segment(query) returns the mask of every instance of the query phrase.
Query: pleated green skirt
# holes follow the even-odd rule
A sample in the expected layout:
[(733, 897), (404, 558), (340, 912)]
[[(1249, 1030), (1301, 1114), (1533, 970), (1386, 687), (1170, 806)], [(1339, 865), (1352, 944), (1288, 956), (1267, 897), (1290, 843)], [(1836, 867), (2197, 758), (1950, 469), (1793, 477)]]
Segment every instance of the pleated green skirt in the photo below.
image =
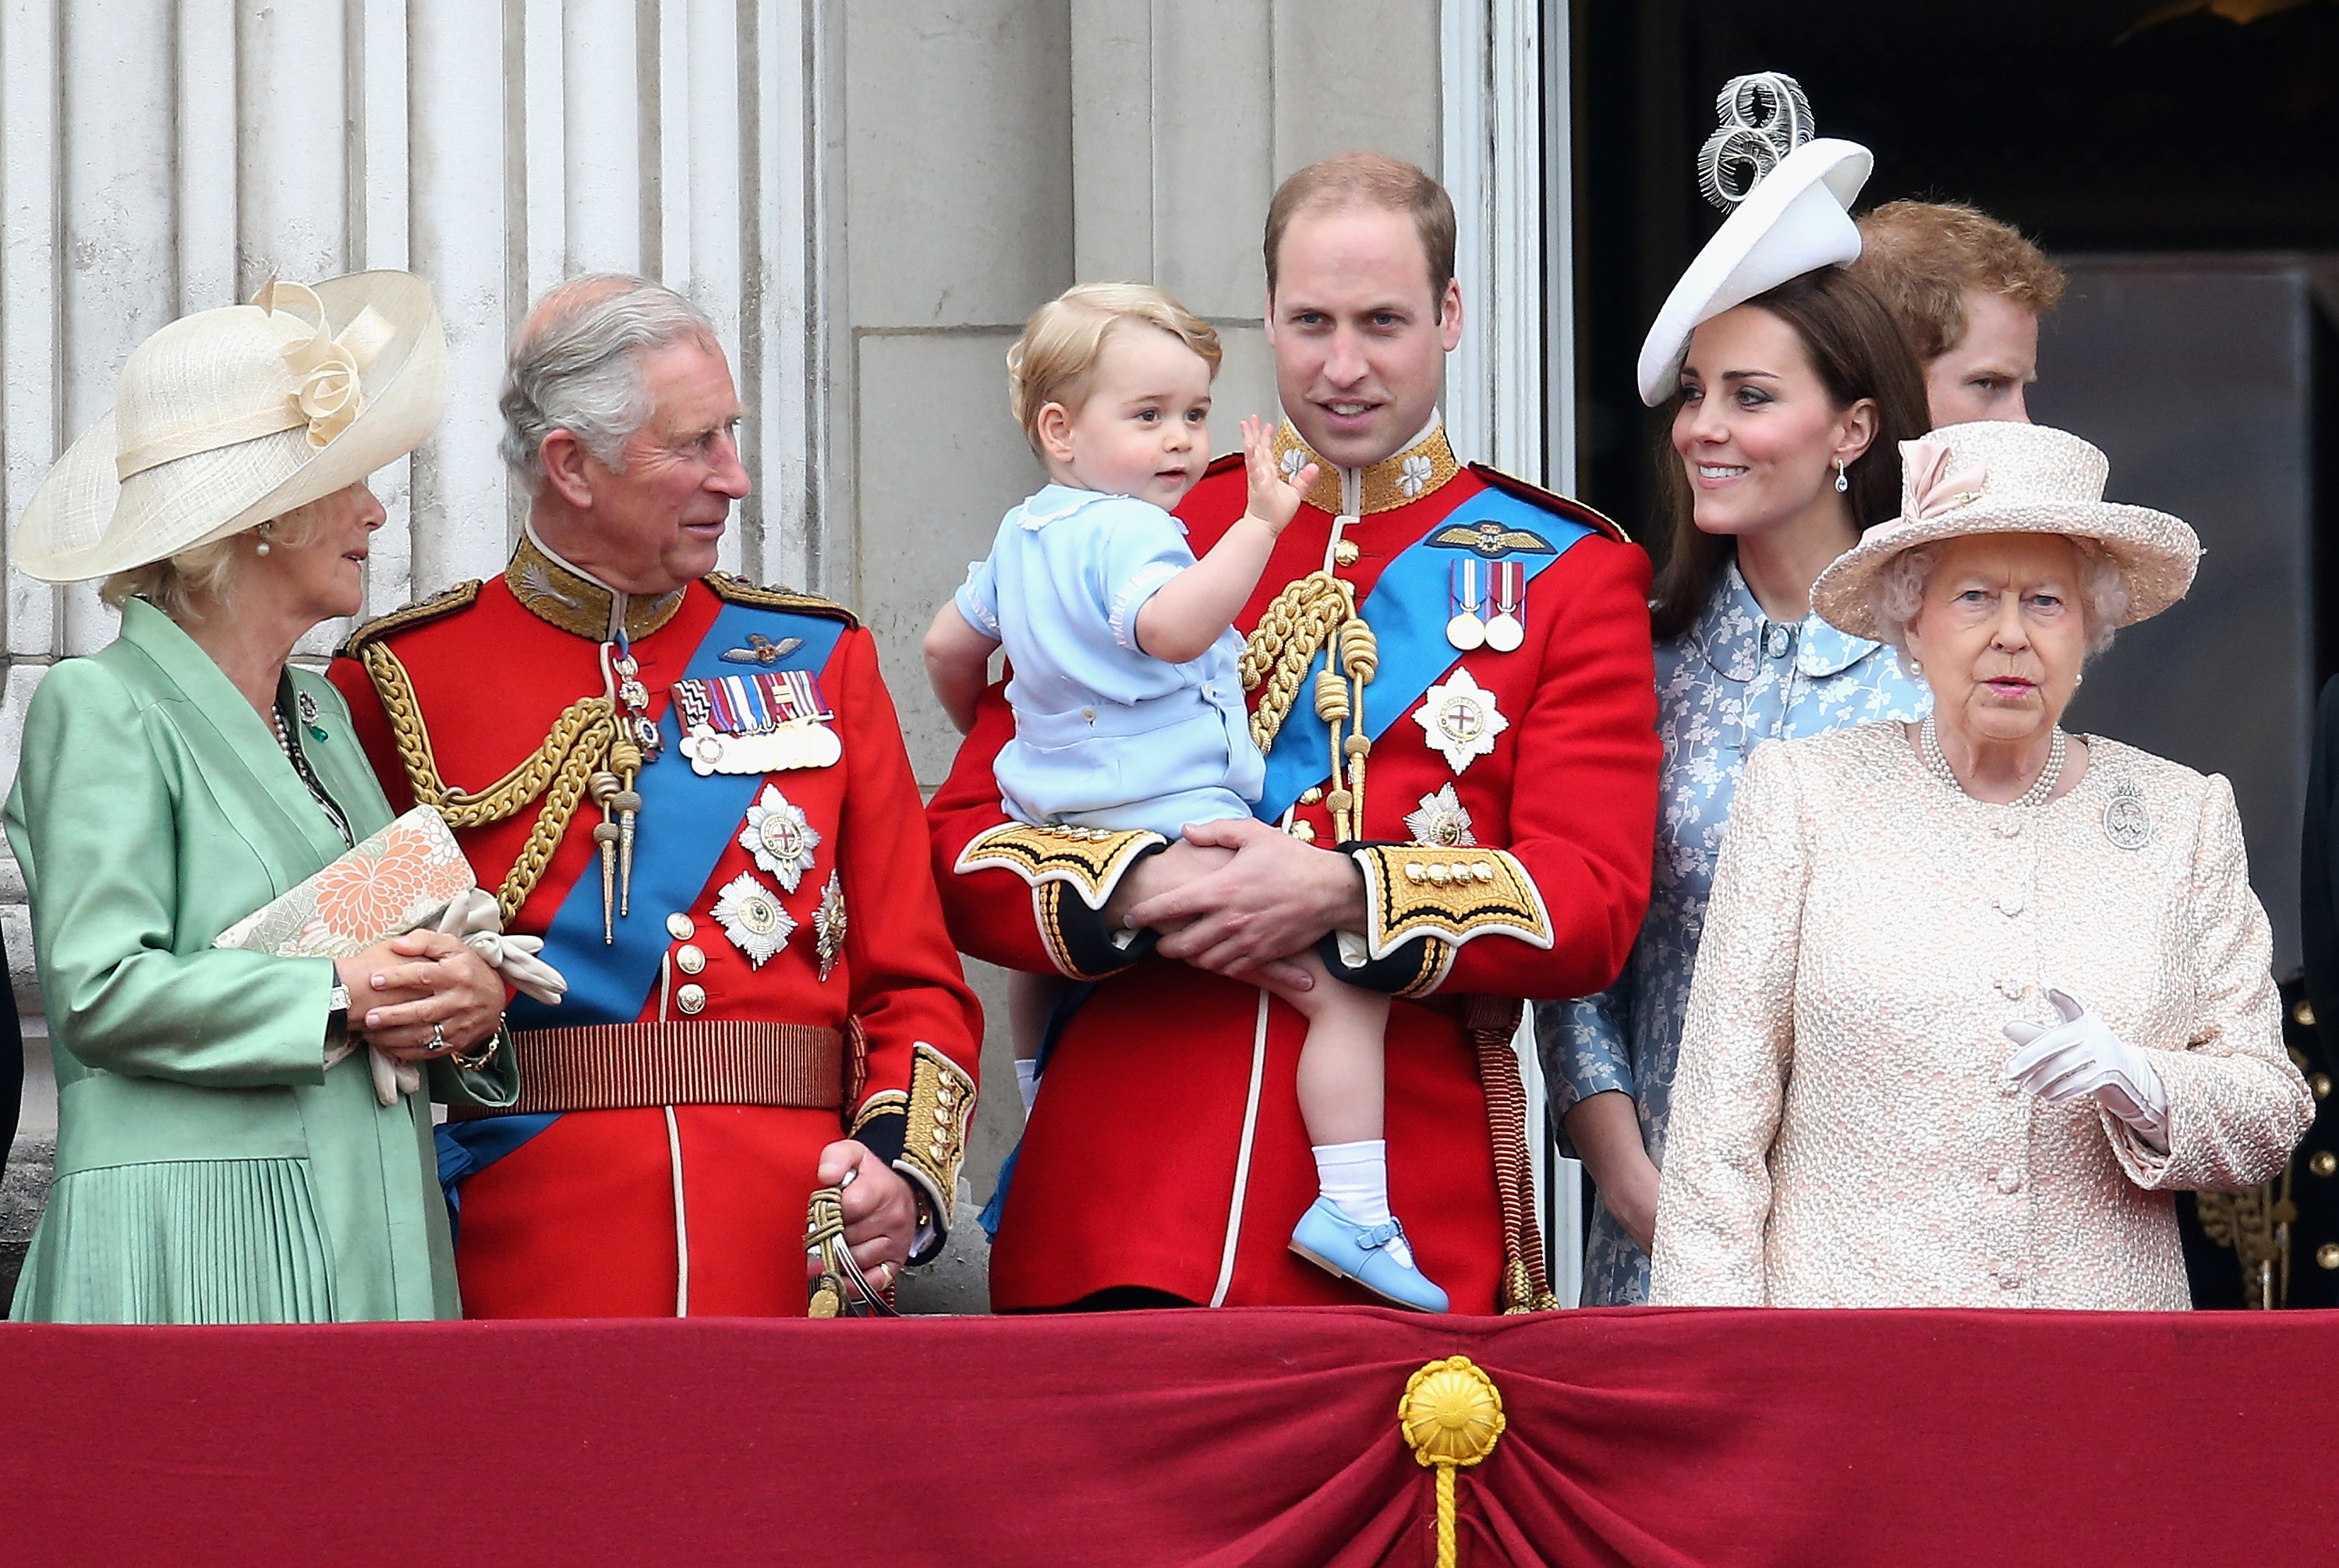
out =
[[(59, 1094), (59, 1175), (25, 1258), (10, 1314), (14, 1320), (117, 1324), (232, 1324), (425, 1319), (459, 1316), (446, 1206), (439, 1186), (429, 1104), (418, 1096), (380, 1107), (360, 1051), (330, 1070), (321, 1084), (218, 1092), (127, 1080), (102, 1083), (83, 1069)], [(255, 1097), (280, 1097), (307, 1155), (241, 1149), (202, 1115), (252, 1113)], [(159, 1130), (148, 1098), (168, 1091), (170, 1128)], [(123, 1158), (158, 1149), (167, 1129), (172, 1158)], [(136, 1137), (119, 1137), (133, 1116), (146, 1118)]]
[(174, 1162), (117, 1166), (67, 1175), (58, 1181), (27, 1255), (10, 1316), (18, 1320), (117, 1324), (236, 1324), (331, 1321), (333, 1315), (329, 1255), (305, 1160), (278, 1159)]

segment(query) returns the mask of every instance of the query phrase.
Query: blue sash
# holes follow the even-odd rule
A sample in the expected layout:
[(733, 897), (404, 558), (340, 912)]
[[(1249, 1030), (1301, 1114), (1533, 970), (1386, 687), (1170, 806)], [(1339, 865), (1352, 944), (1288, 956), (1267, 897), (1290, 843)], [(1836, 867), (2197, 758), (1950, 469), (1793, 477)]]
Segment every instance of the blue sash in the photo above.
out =
[[(1387, 564), (1359, 606), (1375, 632), (1380, 658), (1375, 678), (1364, 687), (1364, 731), (1377, 743), (1462, 656), (1446, 638), (1451, 606), (1451, 565), (1463, 552), (1430, 542), (1453, 529), (1491, 521), (1529, 533), (1551, 545), (1550, 552), (1516, 555), (1528, 582), (1594, 529), (1491, 487), (1470, 498)], [(1329, 726), (1315, 713), (1311, 697), (1315, 673), (1323, 668), (1325, 654), (1318, 652), (1268, 755), (1264, 792), (1253, 813), (1261, 821), (1276, 823), (1306, 790), (1325, 783), (1330, 770)]]
[[(660, 723), (666, 738), (662, 764), (644, 769), (635, 785), (645, 798), (636, 841), (632, 904), (646, 913), (615, 921), (615, 944), (604, 944), (597, 857), (589, 863), (561, 904), (545, 935), (544, 958), (567, 979), (568, 991), (558, 1008), (516, 995), (506, 1014), (513, 1030), (637, 1021), (654, 985), (669, 940), (662, 912), (686, 909), (695, 902), (765, 780), (764, 775), (697, 774), (678, 751), (679, 722), (671, 704)], [(682, 678), (706, 678), (726, 674), (722, 650), (747, 646), (749, 631), (799, 637), (802, 644), (771, 667), (821, 672), (844, 629), (834, 619), (726, 603), (692, 656)], [(452, 1221), (459, 1220), (459, 1183), (550, 1127), (560, 1112), (443, 1123), (434, 1129), (440, 1178)]]
[[(765, 782), (765, 775), (697, 774), (678, 751), (678, 716), (671, 704), (659, 723), (666, 739), (661, 762), (642, 771), (636, 786), (643, 795), (633, 870), (630, 907), (642, 912), (614, 921), (614, 944), (603, 942), (603, 907), (597, 860), (588, 862), (547, 929), (542, 957), (567, 979), (567, 994), (557, 1008), (518, 996), (507, 1012), (514, 1030), (634, 1022), (656, 985), (661, 960), (671, 943), (665, 915), (692, 907)], [(748, 632), (802, 638), (801, 645), (770, 668), (820, 672), (844, 630), (837, 620), (734, 604), (720, 612), (684, 671), (684, 678), (707, 678), (737, 672), (720, 659), (723, 649), (746, 646)]]

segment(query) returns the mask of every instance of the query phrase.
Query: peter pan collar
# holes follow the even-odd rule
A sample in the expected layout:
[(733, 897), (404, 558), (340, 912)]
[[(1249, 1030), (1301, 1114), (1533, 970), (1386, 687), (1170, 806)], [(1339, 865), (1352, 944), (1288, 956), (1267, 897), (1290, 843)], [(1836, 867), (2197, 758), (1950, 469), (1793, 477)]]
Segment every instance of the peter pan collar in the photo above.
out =
[(1016, 514), (1019, 526), (1028, 531), (1037, 532), (1100, 501), (1110, 498), (1105, 493), (1051, 483), (1022, 504)]
[[(1139, 502), (1132, 498), (1050, 483), (1019, 508), (1016, 516), (1019, 527), (1034, 533), (1100, 502), (1127, 501), (1150, 508), (1150, 503)], [(1185, 522), (1169, 514), (1181, 534), (1187, 531)]]
[(1767, 657), (1784, 656), (1785, 647), (1772, 655), (1770, 650), (1783, 641), (1792, 646), (1796, 671), (1807, 679), (1825, 679), (1842, 673), (1877, 651), (1883, 645), (1842, 632), (1813, 613), (1799, 623), (1775, 623), (1766, 616), (1732, 560), (1726, 566), (1723, 579), (1687, 636), (1692, 646), (1718, 674), (1739, 683), (1752, 681)]

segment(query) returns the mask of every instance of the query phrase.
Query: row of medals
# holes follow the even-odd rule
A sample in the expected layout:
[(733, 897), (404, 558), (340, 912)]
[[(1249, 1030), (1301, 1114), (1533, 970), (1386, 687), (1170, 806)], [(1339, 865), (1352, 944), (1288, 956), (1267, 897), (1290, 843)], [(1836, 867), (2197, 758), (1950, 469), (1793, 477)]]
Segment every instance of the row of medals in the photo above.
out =
[[(1452, 563), (1452, 615), (1446, 628), (1449, 644), (1461, 652), (1473, 652), (1484, 647), (1505, 654), (1517, 650), (1524, 643), (1524, 566), (1517, 561), (1461, 559)], [(1490, 606), (1495, 612), (1491, 616), (1485, 613)]]

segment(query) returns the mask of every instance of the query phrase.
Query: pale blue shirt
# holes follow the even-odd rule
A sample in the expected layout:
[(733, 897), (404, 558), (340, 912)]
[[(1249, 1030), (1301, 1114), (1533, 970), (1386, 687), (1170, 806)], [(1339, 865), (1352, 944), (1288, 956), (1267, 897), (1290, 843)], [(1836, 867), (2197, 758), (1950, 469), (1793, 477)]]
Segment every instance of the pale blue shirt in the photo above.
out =
[(1247, 816), (1263, 789), (1264, 762), (1251, 737), (1238, 665), (1245, 642), (1230, 626), (1197, 659), (1175, 665), (1141, 652), (1135, 629), (1140, 610), (1166, 582), (1196, 561), (1181, 521), (1159, 507), (1136, 499), (1051, 484), (1002, 518), (990, 557), (972, 566), (954, 601), (970, 625), (1003, 643), (1011, 672), (1007, 694), (1018, 731), (1000, 754), (993, 767), (1008, 814), (1028, 823), (1153, 830), (1173, 838), (1189, 823)]
[[(1696, 623), (1684, 635), (1655, 648), (1655, 667), (1663, 757), (1651, 903), (1626, 969), (1614, 988), (1589, 999), (1536, 1004), (1536, 1033), (1554, 1121), (1586, 1095), (1614, 1090), (1634, 1095), (1645, 1147), (1660, 1167), (1685, 1006), (1726, 820), (1749, 754), (1765, 741), (1811, 736), (1875, 721), (1922, 719), (1930, 710), (1930, 690), (1906, 674), (1890, 647), (1841, 632), (1814, 615), (1796, 624), (1767, 618), (1733, 563)], [(1599, 1205), (1595, 1205), (1587, 1240), (1583, 1305), (1634, 1305), (1647, 1300), (1650, 1260)]]

